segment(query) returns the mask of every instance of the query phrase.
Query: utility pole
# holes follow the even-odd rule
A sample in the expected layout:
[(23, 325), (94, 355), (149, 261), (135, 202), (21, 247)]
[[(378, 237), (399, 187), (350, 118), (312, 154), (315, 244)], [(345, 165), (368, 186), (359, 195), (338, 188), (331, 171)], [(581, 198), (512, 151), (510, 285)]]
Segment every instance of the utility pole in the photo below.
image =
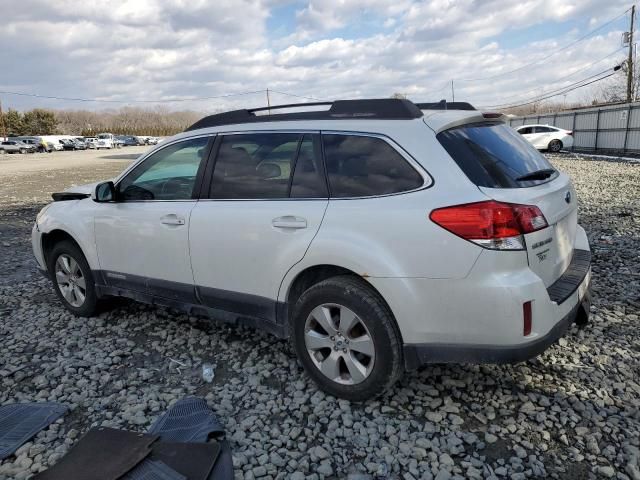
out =
[(6, 125), (4, 121), (4, 118), (2, 110), (2, 104), (0, 99), (0, 124), (2, 131), (1, 129), (3, 136), (3, 140), (6, 140), (7, 138), (7, 134)]
[(452, 102), (455, 102), (454, 84), (454, 83), (453, 79), (452, 81), (451, 79), (451, 86), (452, 98)]
[(267, 87), (266, 92), (266, 94), (267, 100), (269, 116), (271, 114), (270, 109), (270, 103), (269, 90)]
[(634, 27), (635, 7), (635, 3), (631, 8), (631, 15), (629, 37), (629, 46), (628, 53), (627, 70), (628, 68), (627, 77), (627, 102), (631, 102), (633, 98), (632, 92), (633, 88), (633, 78), (634, 74), (633, 57), (633, 39)]

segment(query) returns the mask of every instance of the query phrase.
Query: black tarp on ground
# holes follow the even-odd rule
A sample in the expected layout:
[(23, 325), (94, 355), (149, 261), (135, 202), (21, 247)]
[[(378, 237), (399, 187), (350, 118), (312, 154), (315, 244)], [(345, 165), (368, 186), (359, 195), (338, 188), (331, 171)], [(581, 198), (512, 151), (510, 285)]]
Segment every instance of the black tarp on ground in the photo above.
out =
[(0, 407), (0, 461), (13, 454), (16, 450), (40, 431), (48, 426), (62, 416), (67, 411), (67, 407), (58, 403), (49, 402), (37, 403), (11, 404)]
[(103, 427), (98, 427), (90, 430), (57, 464), (45, 471), (35, 476), (33, 480), (116, 480), (123, 476), (146, 458), (151, 452), (151, 445), (158, 439), (158, 435), (153, 435), (119, 430)]

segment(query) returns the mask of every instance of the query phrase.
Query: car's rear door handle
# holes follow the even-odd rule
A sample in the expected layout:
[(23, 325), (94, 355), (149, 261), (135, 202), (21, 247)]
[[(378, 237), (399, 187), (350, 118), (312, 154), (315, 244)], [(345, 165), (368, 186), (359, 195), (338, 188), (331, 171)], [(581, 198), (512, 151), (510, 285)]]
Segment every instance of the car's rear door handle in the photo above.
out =
[(176, 226), (185, 225), (185, 219), (175, 214), (168, 214), (161, 217), (161, 223), (167, 225), (171, 225)]
[(277, 228), (301, 229), (307, 227), (307, 220), (301, 217), (292, 216), (288, 215), (272, 219), (272, 225)]

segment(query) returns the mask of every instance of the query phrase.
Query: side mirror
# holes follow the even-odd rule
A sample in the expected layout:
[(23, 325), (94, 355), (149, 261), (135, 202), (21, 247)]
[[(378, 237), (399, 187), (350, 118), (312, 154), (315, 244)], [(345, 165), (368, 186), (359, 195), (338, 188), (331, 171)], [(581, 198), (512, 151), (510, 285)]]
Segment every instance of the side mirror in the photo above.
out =
[(103, 182), (96, 185), (94, 193), (92, 199), (96, 202), (102, 203), (107, 202), (114, 202), (116, 199), (116, 192), (114, 184), (111, 180), (106, 182)]

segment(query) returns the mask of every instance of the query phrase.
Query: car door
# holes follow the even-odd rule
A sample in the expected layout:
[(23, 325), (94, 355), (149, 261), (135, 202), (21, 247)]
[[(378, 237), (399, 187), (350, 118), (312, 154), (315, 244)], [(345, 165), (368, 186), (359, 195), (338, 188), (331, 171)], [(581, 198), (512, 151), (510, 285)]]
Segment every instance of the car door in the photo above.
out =
[(188, 238), (190, 214), (196, 203), (205, 162), (210, 146), (211, 137), (201, 136), (174, 142), (154, 152), (127, 173), (116, 184), (116, 202), (101, 204), (101, 211), (95, 217), (95, 230), (97, 251), (104, 281), (107, 285), (142, 292), (195, 304)]
[(539, 149), (545, 149), (548, 145), (552, 138), (553, 129), (543, 126), (535, 126), (535, 142), (534, 146)]
[(525, 139), (533, 145), (535, 141), (534, 127), (528, 126), (526, 127), (521, 127), (518, 131)]
[(192, 212), (190, 228), (190, 247), (194, 278), (199, 298), (207, 306), (276, 323), (276, 300), (281, 281), (292, 266), (301, 260), (319, 228), (328, 204), (328, 198), (318, 134), (306, 132), (270, 133), (257, 132), (224, 135), (219, 137), (213, 150), (217, 150), (207, 199), (201, 199)]

